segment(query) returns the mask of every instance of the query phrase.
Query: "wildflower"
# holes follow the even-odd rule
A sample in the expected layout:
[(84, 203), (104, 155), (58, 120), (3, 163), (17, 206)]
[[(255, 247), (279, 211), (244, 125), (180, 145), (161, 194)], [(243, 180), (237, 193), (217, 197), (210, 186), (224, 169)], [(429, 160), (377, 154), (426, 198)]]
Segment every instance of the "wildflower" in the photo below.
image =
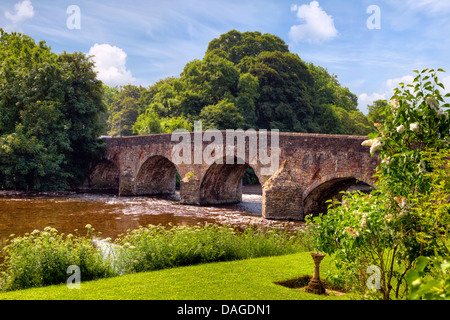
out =
[(84, 227), (88, 229), (92, 228), (92, 225), (91, 224), (88, 224)]
[(361, 145), (364, 146), (372, 146), (373, 142), (373, 140), (366, 140), (364, 141), (363, 141)]
[(397, 132), (401, 134), (402, 133), (403, 133), (405, 129), (404, 125), (401, 125), (396, 128)]
[(410, 130), (413, 131), (417, 131), (419, 128), (419, 123), (417, 122), (410, 124)]

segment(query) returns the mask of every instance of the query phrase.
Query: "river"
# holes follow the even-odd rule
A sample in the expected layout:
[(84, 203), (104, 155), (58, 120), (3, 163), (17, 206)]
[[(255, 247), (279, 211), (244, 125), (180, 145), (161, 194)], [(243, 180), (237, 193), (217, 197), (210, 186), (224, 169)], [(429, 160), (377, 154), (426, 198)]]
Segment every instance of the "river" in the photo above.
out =
[(262, 199), (261, 192), (254, 186), (244, 186), (243, 201), (237, 204), (214, 206), (203, 206), (181, 205), (179, 201), (179, 193), (169, 197), (156, 196), (150, 197), (119, 197), (114, 195), (78, 193), (71, 192), (26, 194), (18, 192), (0, 192), (0, 247), (4, 246), (10, 235), (21, 236), (34, 230), (42, 230), (49, 225), (64, 233), (74, 233), (85, 234), (87, 224), (92, 225), (96, 232), (101, 232), (101, 237), (110, 237), (114, 239), (118, 235), (141, 226), (154, 225), (192, 225), (208, 223), (214, 223), (234, 225), (244, 227), (250, 224), (264, 226), (269, 225), (292, 229), (301, 226), (303, 222), (292, 222), (267, 220), (261, 217)]

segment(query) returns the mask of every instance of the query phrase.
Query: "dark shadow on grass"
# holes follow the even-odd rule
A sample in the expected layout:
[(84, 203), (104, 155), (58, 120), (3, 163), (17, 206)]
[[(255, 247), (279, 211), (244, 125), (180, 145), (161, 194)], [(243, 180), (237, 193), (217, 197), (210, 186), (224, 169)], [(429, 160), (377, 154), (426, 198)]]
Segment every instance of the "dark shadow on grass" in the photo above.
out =
[[(301, 289), (303, 290), (308, 284), (312, 277), (313, 276), (307, 275), (305, 275), (298, 278), (275, 282), (274, 283), (288, 288), (295, 289)], [(335, 285), (330, 282), (326, 280), (321, 279), (320, 282), (321, 281), (326, 290), (326, 294), (329, 295), (329, 294), (336, 295), (341, 295), (349, 292), (349, 291), (342, 287)]]

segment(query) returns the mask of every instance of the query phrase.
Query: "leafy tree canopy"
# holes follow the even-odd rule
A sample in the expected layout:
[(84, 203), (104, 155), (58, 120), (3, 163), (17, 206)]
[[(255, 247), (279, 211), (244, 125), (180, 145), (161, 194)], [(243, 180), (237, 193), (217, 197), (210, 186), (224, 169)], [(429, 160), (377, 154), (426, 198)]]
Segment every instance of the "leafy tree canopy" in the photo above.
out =
[[(179, 77), (163, 79), (146, 89), (139, 90), (139, 96), (135, 97), (133, 91), (124, 90), (119, 92), (131, 95), (136, 102), (121, 123), (121, 134), (130, 134), (130, 124), (134, 118), (133, 134), (143, 134), (164, 132), (181, 128), (192, 128), (194, 121), (203, 120), (205, 126), (220, 129), (277, 129), (288, 132), (300, 132), (366, 135), (376, 129), (357, 108), (357, 96), (347, 88), (341, 86), (336, 76), (330, 74), (324, 68), (302, 61), (298, 55), (290, 52), (285, 42), (279, 37), (259, 32), (242, 32), (231, 30), (210, 42), (204, 57), (187, 63)], [(109, 133), (118, 136), (117, 115), (117, 107), (110, 102)], [(160, 122), (173, 117), (179, 119), (163, 129)], [(124, 98), (115, 98), (121, 101), (121, 110), (125, 108)]]
[(67, 188), (80, 183), (84, 178), (87, 170), (86, 163), (102, 147), (97, 138), (102, 128), (99, 121), (101, 113), (105, 111), (102, 101), (103, 90), (102, 83), (96, 79), (96, 74), (93, 70), (93, 63), (82, 53), (64, 53), (57, 55), (42, 41), (36, 44), (32, 38), (19, 33), (7, 33), (0, 29), (0, 128), (0, 189), (29, 189), (42, 190)]

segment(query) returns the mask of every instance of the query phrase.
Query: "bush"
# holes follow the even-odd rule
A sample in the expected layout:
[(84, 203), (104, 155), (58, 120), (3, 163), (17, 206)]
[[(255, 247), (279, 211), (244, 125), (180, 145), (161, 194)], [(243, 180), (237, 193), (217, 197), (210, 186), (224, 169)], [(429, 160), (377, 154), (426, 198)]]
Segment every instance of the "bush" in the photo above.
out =
[(273, 228), (264, 229), (253, 227), (249, 227), (242, 231), (236, 228), (211, 224), (204, 226), (172, 226), (168, 228), (160, 225), (156, 226), (141, 227), (118, 237), (112, 244), (109, 239), (99, 240), (93, 237), (94, 228), (87, 224), (87, 236), (58, 233), (56, 229), (48, 227), (41, 231), (35, 230), (30, 234), (12, 239), (4, 249), (6, 254), (4, 264), (0, 266), (0, 290), (15, 290), (64, 283), (69, 276), (66, 271), (71, 264), (80, 267), (81, 281), (86, 281), (128, 273), (140, 272), (207, 262), (224, 261), (285, 254), (299, 252), (310, 248), (309, 232), (300, 230), (296, 232), (278, 230)]
[(225, 261), (286, 254), (302, 251), (304, 247), (298, 233), (297, 235), (271, 228), (265, 231), (250, 226), (243, 231), (231, 227), (212, 224), (207, 224), (203, 226), (175, 226), (169, 229), (162, 226), (151, 225), (136, 229), (125, 235), (118, 238), (115, 243), (120, 248), (116, 254), (116, 266), (123, 272), (128, 273), (154, 270), (179, 266), (218, 261)]
[[(384, 299), (408, 297), (408, 288), (405, 277), (409, 270), (414, 269), (418, 256), (448, 256), (450, 252), (446, 244), (449, 238), (450, 214), (449, 192), (450, 186), (450, 134), (449, 110), (445, 111), (440, 107), (449, 108), (449, 104), (438, 105), (445, 102), (437, 87), (444, 87), (438, 80), (435, 70), (426, 69), (418, 73), (413, 85), (400, 84), (401, 89), (396, 89), (392, 102), (383, 111), (387, 118), (383, 124), (375, 124), (379, 131), (363, 142), (363, 146), (370, 146), (370, 154), (379, 153), (381, 162), (377, 169), (377, 189), (369, 195), (355, 194), (344, 196), (342, 206), (331, 205), (328, 214), (313, 218), (316, 248), (326, 253), (336, 255), (336, 262), (339, 272), (332, 278), (348, 282), (363, 293)], [(374, 267), (378, 272), (378, 290), (372, 291), (367, 283)]]
[(0, 289), (5, 290), (15, 290), (64, 283), (68, 277), (67, 268), (71, 265), (77, 265), (80, 269), (82, 280), (85, 281), (106, 277), (113, 275), (113, 270), (110, 263), (102, 257), (101, 252), (96, 249), (89, 236), (93, 229), (87, 224), (88, 237), (75, 236), (71, 234), (65, 235), (50, 227), (47, 227), (42, 231), (35, 230), (30, 234), (12, 239), (8, 245), (4, 248), (6, 255), (4, 264), (0, 266), (2, 271), (2, 275), (0, 279)]
[(406, 279), (410, 290), (408, 295), (408, 299), (415, 300), (421, 299), (422, 300), (446, 300), (450, 299), (450, 263), (448, 259), (444, 259), (440, 257), (432, 257), (434, 258), (420, 256), (417, 260), (415, 269), (409, 270), (406, 275)]

